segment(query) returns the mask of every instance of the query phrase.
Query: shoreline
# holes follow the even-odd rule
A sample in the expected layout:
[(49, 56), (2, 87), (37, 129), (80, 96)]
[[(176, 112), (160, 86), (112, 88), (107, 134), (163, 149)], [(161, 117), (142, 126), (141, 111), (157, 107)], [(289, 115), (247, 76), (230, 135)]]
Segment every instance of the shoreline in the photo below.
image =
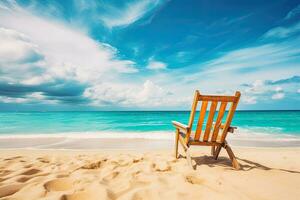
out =
[[(162, 132), (162, 134), (158, 133), (148, 133), (144, 134), (142, 133), (136, 134), (136, 133), (128, 137), (128, 135), (122, 135), (122, 133), (117, 135), (109, 133), (103, 135), (89, 134), (45, 134), (13, 135), (0, 135), (0, 149), (67, 149), (130, 149), (134, 150), (141, 149), (149, 150), (158, 149), (172, 149), (174, 146), (174, 133)], [(236, 147), (271, 147), (275, 148), (288, 147), (300, 147), (300, 137), (273, 137), (262, 135), (248, 135), (237, 133), (228, 135), (228, 141), (231, 146)], [(138, 135), (141, 137), (134, 137)]]

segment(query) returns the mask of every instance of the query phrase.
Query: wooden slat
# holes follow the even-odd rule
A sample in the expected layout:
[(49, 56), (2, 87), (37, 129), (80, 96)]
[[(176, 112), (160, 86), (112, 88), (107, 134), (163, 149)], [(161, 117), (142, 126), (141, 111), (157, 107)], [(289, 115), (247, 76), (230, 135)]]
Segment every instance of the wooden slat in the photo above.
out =
[(236, 102), (236, 100), (237, 100), (235, 96), (221, 96), (205, 95), (199, 95), (198, 98), (199, 101), (214, 101), (229, 102)]
[(211, 131), (212, 124), (213, 122), (214, 116), (218, 102), (214, 101), (211, 103), (210, 110), (208, 118), (206, 125), (206, 127), (204, 135), (203, 141), (208, 141), (209, 136)]
[(186, 143), (188, 143), (190, 136), (193, 123), (194, 119), (197, 106), (198, 101), (198, 97), (200, 94), (198, 90), (196, 90), (194, 96), (194, 98), (191, 110), (190, 117), (188, 125), (188, 130), (186, 136), (187, 134), (186, 139)]
[(189, 145), (193, 145), (208, 146), (222, 146), (222, 143), (216, 142), (207, 142), (195, 141), (191, 141), (190, 140)]
[(203, 124), (207, 108), (208, 101), (207, 103), (207, 101), (203, 101), (202, 103), (199, 117), (196, 131), (194, 140), (199, 140), (202, 129)]
[(191, 128), (194, 120), (196, 110), (198, 101), (199, 92), (200, 91), (196, 90), (194, 96), (193, 102), (191, 110), (190, 117), (189, 121), (188, 126), (189, 127)]
[(240, 98), (240, 92), (237, 91), (235, 95), (235, 96), (237, 100), (231, 104), (231, 106), (229, 110), (229, 111), (224, 127), (222, 134), (221, 142), (224, 142), (228, 132), (228, 128), (229, 128), (234, 114), (238, 103)]
[(220, 106), (219, 113), (218, 111), (218, 116), (215, 124), (214, 127), (213, 133), (211, 141), (216, 141), (219, 131), (220, 127), (221, 127), (222, 119), (224, 115), (226, 109), (227, 103), (228, 102), (222, 102)]

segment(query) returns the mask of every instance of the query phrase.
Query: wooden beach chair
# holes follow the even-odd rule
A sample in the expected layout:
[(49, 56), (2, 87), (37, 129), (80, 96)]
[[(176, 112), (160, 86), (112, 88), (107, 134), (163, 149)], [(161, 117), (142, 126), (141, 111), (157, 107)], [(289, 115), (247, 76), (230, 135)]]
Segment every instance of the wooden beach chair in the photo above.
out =
[[(192, 163), (189, 150), (190, 146), (194, 145), (205, 146), (211, 146), (211, 153), (216, 161), (222, 148), (225, 148), (231, 160), (232, 165), (235, 169), (239, 169), (240, 167), (233, 152), (231, 148), (226, 141), (226, 137), (229, 132), (233, 133), (235, 127), (230, 126), (236, 109), (240, 98), (240, 92), (236, 91), (235, 96), (221, 96), (201, 95), (199, 91), (196, 90), (192, 106), (188, 126), (176, 121), (172, 121), (172, 122), (176, 129), (175, 148), (175, 157), (178, 158), (178, 141), (180, 142), (186, 154), (187, 161), (191, 167)], [(196, 129), (195, 131), (192, 131), (192, 127), (199, 102), (202, 102)], [(209, 110), (206, 124), (204, 126), (204, 120), (208, 105), (210, 103)], [(228, 104), (230, 106), (227, 114), (226, 112), (226, 108)], [(223, 124), (222, 121), (226, 121)], [(216, 115), (217, 109), (218, 111)]]

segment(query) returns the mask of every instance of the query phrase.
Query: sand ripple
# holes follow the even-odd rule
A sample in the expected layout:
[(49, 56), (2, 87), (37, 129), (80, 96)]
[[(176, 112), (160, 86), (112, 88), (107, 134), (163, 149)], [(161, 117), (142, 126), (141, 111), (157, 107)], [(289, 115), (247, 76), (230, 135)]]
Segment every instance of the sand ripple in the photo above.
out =
[[(58, 154), (54, 156), (47, 154), (40, 156), (30, 155), (7, 157), (0, 158), (0, 200), (33, 200), (37, 199), (48, 200), (125, 200), (170, 199), (264, 199), (281, 199), (280, 194), (284, 194), (287, 188), (291, 188), (299, 183), (299, 173), (295, 170), (286, 171), (268, 168), (264, 166), (240, 160), (243, 170), (239, 171), (232, 170), (229, 159), (221, 156), (219, 161), (216, 161), (209, 156), (202, 155), (198, 161), (198, 167), (195, 171), (190, 169), (187, 164), (185, 158), (175, 159), (171, 153), (134, 153), (120, 153), (108, 154), (91, 153), (86, 155), (77, 153), (71, 154)], [(273, 185), (270, 193), (261, 185)], [(284, 181), (286, 188), (281, 189), (280, 181)], [(286, 163), (289, 157), (284, 156), (284, 160)], [(275, 191), (280, 195), (272, 195)]]

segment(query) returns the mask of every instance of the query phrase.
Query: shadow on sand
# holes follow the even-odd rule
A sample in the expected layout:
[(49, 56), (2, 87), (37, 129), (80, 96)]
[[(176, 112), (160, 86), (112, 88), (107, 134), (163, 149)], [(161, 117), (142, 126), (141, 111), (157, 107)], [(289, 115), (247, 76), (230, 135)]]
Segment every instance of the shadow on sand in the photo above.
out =
[[(194, 166), (194, 169), (201, 165), (206, 165), (210, 167), (222, 166), (229, 170), (235, 170), (232, 166), (231, 160), (229, 158), (222, 156), (217, 159), (219, 160), (215, 160), (212, 156), (208, 156), (204, 155), (206, 156), (194, 157), (192, 157), (192, 159), (196, 164), (196, 166)], [(275, 168), (268, 167), (259, 163), (245, 159), (240, 158), (236, 157), (239, 162), (241, 169), (239, 170), (244, 171), (249, 171), (253, 169), (268, 170), (275, 170), (282, 171), (290, 173), (296, 173), (300, 174), (300, 171), (289, 170), (285, 169)], [(180, 155), (181, 158), (185, 158), (185, 157)]]

